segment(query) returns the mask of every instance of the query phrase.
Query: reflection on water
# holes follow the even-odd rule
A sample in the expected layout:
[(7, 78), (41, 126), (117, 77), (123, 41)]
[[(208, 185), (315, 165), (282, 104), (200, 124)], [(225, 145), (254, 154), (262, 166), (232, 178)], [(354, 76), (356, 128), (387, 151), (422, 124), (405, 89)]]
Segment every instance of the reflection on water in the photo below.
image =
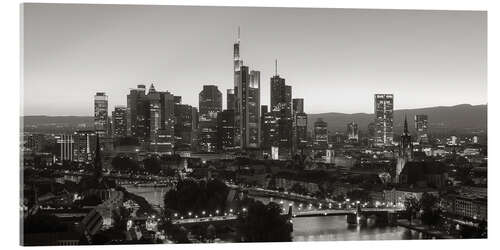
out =
[(417, 239), (422, 239), (421, 234), (402, 227), (376, 227), (369, 220), (367, 226), (351, 226), (346, 223), (346, 216), (320, 216), (318, 217), (307, 217), (293, 218), (293, 241), (332, 241), (341, 240), (345, 241), (352, 240), (394, 240)]
[[(423, 239), (422, 234), (402, 227), (376, 227), (373, 220), (369, 218), (366, 226), (354, 226), (347, 224), (346, 216), (319, 216), (317, 217), (297, 217), (293, 218), (293, 241), (335, 241), (364, 240), (394, 240)], [(167, 187), (137, 187), (133, 185), (123, 185), (130, 192), (143, 197), (154, 206), (158, 206), (163, 207), (163, 200), (164, 194), (170, 189)], [(265, 203), (272, 201), (277, 203), (281, 203), (281, 199), (277, 200), (271, 200), (267, 198), (258, 197), (252, 197)], [(283, 204), (288, 204), (291, 202), (284, 199)], [(294, 209), (297, 209), (296, 204), (294, 202)]]

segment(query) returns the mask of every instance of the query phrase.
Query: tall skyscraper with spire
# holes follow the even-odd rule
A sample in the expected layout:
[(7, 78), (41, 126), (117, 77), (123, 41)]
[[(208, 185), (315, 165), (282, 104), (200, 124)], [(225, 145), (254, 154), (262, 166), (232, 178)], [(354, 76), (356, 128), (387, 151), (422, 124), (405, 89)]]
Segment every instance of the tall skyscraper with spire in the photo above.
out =
[(280, 77), (277, 68), (277, 59), (275, 62), (275, 75), (270, 80), (270, 88), (271, 98), (270, 102), (271, 106), (271, 110), (277, 118), (278, 122), (278, 135), (277, 141), (271, 142), (272, 146), (277, 146), (279, 150), (279, 158), (291, 158), (292, 142), (292, 125), (293, 121), (292, 114), (292, 87), (285, 84), (285, 79)]
[(235, 110), (234, 114), (235, 126), (235, 134), (234, 138), (236, 147), (243, 150), (248, 149), (256, 149), (260, 147), (261, 139), (260, 104), (260, 71), (250, 70), (248, 66), (243, 66), (243, 62), (240, 57), (240, 30), (238, 26), (238, 37), (237, 41), (234, 45), (233, 61), (234, 63), (234, 91), (235, 97), (234, 106)]

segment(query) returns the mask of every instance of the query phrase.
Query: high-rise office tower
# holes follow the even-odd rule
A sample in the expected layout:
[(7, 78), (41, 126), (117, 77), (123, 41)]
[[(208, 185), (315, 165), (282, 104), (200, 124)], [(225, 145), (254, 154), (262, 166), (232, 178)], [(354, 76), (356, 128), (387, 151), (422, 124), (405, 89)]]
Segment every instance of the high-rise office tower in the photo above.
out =
[(270, 152), (271, 148), (274, 147), (278, 148), (279, 146), (279, 121), (277, 112), (270, 111), (263, 114), (261, 120), (262, 118), (262, 126), (261, 124), (262, 129), (262, 133), (261, 148), (266, 151)]
[(420, 115), (415, 115), (415, 127), (417, 134), (417, 138), (418, 142), (424, 144), (429, 142), (428, 129), (428, 116), (424, 114), (418, 114)]
[(107, 134), (109, 133), (108, 128), (108, 99), (107, 95), (103, 92), (97, 92), (94, 97), (94, 124), (95, 130), (99, 132), (101, 134)]
[(114, 111), (112, 111), (113, 136), (116, 137), (125, 137), (127, 134), (127, 110), (126, 106), (115, 106)]
[(73, 161), (73, 150), (74, 142), (73, 135), (68, 135), (62, 134), (64, 135), (60, 135), (57, 139), (57, 144), (59, 144), (60, 150), (59, 149), (60, 157), (60, 162), (69, 161)]
[(73, 145), (73, 159), (74, 161), (90, 163), (94, 157), (95, 152), (97, 135), (96, 131), (91, 131), (82, 130), (74, 132), (73, 136), (72, 136), (74, 144)]
[(205, 152), (215, 152), (217, 148), (217, 115), (222, 109), (222, 94), (215, 85), (204, 85), (202, 90), (199, 95), (199, 133), (198, 138), (200, 147), (200, 151)]
[(229, 110), (234, 110), (235, 108), (235, 93), (234, 89), (227, 89), (226, 99), (227, 101), (226, 109)]
[(295, 114), (295, 124), (294, 131), (296, 150), (298, 150), (294, 153), (302, 153), (301, 151), (307, 147), (308, 140), (307, 137), (307, 133), (308, 117), (306, 113), (304, 112), (299, 112)]
[(151, 146), (155, 147), (150, 149), (153, 151), (157, 151), (156, 146), (159, 134), (159, 131), (161, 127), (161, 114), (160, 93), (156, 91), (156, 90), (153, 84), (151, 84), (147, 97), (149, 108), (149, 138), (148, 138)]
[(235, 129), (234, 124), (234, 110), (228, 109), (221, 112), (217, 115), (217, 149), (225, 151), (234, 149), (234, 133)]
[(143, 142), (149, 138), (149, 118), (150, 114), (149, 105), (149, 101), (146, 95), (146, 89), (145, 85), (138, 85), (136, 89), (131, 89), (129, 94), (127, 96), (127, 135), (132, 136), (136, 138), (141, 142)]
[(247, 66), (242, 66), (237, 74), (238, 84), (234, 89), (238, 91), (236, 94), (235, 116), (236, 136), (235, 134), (236, 145), (243, 149), (255, 149), (260, 147), (261, 126), (260, 121), (260, 72), (252, 70), (251, 72)]
[(291, 86), (285, 84), (285, 79), (280, 77), (277, 72), (277, 62), (276, 60), (275, 69), (275, 75), (271, 78), (270, 83), (271, 91), (271, 111), (277, 115), (278, 123), (279, 143), (278, 141), (279, 152), (280, 158), (291, 158), (292, 142), (292, 137), (293, 133), (292, 129), (293, 125), (292, 108), (292, 90)]
[(375, 145), (379, 146), (388, 145), (392, 145), (393, 141), (393, 116), (394, 98), (393, 94), (375, 94), (374, 97), (375, 131)]
[(200, 151), (199, 146), (200, 122), (200, 117), (199, 113), (198, 108), (194, 107), (192, 107), (192, 123), (191, 142), (191, 151), (196, 152)]
[(222, 93), (217, 89), (219, 88), (215, 85), (204, 85), (202, 90), (199, 94), (199, 112), (200, 116), (203, 115), (210, 113), (216, 113), (222, 111)]
[(303, 113), (304, 111), (304, 99), (302, 98), (295, 98), (293, 99), (292, 112), (294, 114), (299, 113)]
[(175, 118), (175, 124), (174, 131), (176, 139), (176, 147), (191, 147), (192, 140), (193, 122), (193, 107), (189, 105), (185, 104), (175, 104), (174, 108)]
[(293, 121), (292, 134), (292, 154), (302, 153), (300, 151), (305, 147), (307, 132), (307, 115), (304, 111), (304, 98), (293, 98), (292, 101), (292, 117)]
[(349, 141), (350, 142), (358, 142), (359, 137), (358, 132), (358, 126), (355, 122), (351, 122), (347, 124), (347, 138)]
[(238, 41), (234, 45), (233, 61), (234, 63), (234, 76), (235, 110), (234, 114), (235, 116), (235, 146), (243, 150), (248, 149), (255, 149), (259, 148), (261, 143), (260, 100), (260, 72), (254, 70), (250, 71), (248, 66), (243, 66), (243, 62), (240, 57), (240, 33), (238, 27)]
[[(150, 134), (156, 136), (153, 138), (151, 138), (151, 150), (158, 153), (163, 154), (169, 154), (173, 153), (175, 138), (174, 134), (175, 116), (174, 111), (175, 99), (173, 94), (167, 91), (163, 92), (163, 91), (151, 96), (151, 98), (156, 101), (150, 103), (150, 107), (155, 108), (156, 104), (159, 106), (159, 125), (154, 133)], [(156, 124), (157, 120), (156, 118), (149, 123)], [(149, 112), (155, 113), (152, 108)]]
[(314, 129), (313, 127), (314, 133), (313, 137), (314, 135), (313, 145), (314, 149), (321, 150), (327, 149), (328, 147), (328, 130), (327, 128), (328, 124), (320, 118), (318, 118), (314, 123)]
[(145, 85), (138, 85), (137, 89), (132, 89), (127, 97), (127, 118), (126, 123), (128, 136), (132, 136), (136, 138), (145, 145), (148, 150), (154, 152), (163, 154), (164, 153), (168, 154), (172, 153), (175, 140), (174, 134), (175, 114), (174, 106), (176, 101), (176, 97), (168, 91), (157, 91), (152, 83), (147, 94)]

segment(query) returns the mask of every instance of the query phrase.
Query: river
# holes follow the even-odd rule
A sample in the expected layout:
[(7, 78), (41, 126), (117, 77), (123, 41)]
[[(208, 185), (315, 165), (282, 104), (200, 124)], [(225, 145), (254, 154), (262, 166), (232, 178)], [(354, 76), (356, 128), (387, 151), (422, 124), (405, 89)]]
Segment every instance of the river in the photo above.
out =
[[(391, 226), (378, 227), (373, 225), (369, 219), (367, 225), (363, 226), (351, 226), (347, 224), (346, 216), (320, 216), (316, 217), (300, 217), (293, 218), (293, 241), (338, 241), (361, 240), (396, 240), (423, 239), (422, 234), (399, 226), (389, 227)], [(168, 187), (136, 187), (132, 185), (123, 186), (130, 192), (143, 197), (152, 205), (158, 207), (163, 207), (163, 196), (168, 191)], [(270, 201), (266, 198), (257, 198), (265, 203)], [(286, 204), (290, 201), (285, 201), (282, 203)]]

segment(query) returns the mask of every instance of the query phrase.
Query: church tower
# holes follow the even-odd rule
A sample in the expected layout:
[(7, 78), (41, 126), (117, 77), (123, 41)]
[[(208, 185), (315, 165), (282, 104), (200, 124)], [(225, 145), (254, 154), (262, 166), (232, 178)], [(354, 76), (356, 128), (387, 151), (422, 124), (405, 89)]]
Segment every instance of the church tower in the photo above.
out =
[(413, 159), (413, 148), (412, 139), (410, 134), (408, 131), (408, 127), (407, 118), (405, 114), (404, 125), (404, 130), (400, 140), (396, 168), (396, 175), (394, 181), (395, 183), (399, 183), (399, 181), (400, 175), (406, 163), (406, 162), (414, 160)]

